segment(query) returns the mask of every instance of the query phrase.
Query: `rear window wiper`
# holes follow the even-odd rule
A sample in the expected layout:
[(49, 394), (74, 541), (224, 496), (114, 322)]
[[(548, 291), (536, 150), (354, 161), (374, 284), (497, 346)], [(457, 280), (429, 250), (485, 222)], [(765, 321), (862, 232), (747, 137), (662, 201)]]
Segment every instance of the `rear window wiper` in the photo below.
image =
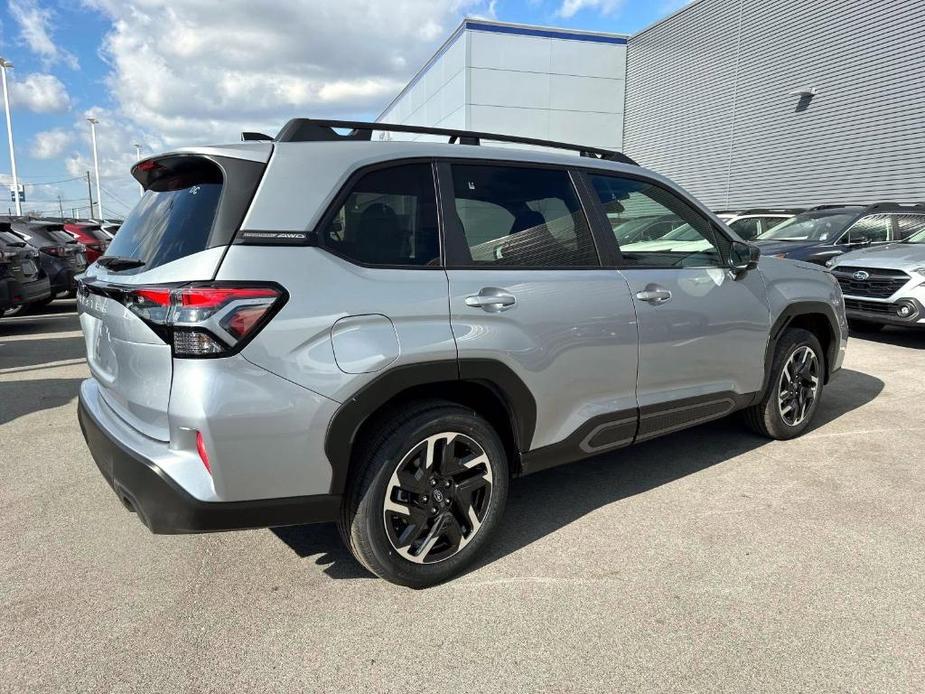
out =
[(103, 256), (97, 260), (97, 264), (111, 270), (116, 271), (136, 268), (144, 266), (147, 263), (141, 259), (117, 256)]

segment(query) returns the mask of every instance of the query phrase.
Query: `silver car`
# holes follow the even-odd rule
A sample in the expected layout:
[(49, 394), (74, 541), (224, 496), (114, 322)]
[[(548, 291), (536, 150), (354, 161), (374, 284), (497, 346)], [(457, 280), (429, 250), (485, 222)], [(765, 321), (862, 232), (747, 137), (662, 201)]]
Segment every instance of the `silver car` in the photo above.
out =
[(887, 325), (914, 328), (925, 328), (925, 212), (917, 215), (906, 215), (903, 220), (907, 227), (918, 229), (903, 241), (872, 247), (842, 255), (832, 259), (828, 265), (843, 289), (850, 327), (859, 332), (877, 332)]
[[(450, 578), (475, 559), (500, 526), (511, 478), (600, 454), (741, 411), (753, 430), (778, 440), (799, 436), (810, 425), (828, 379), (842, 366), (848, 328), (839, 285), (825, 268), (767, 258), (730, 232), (710, 211), (669, 181), (616, 152), (471, 132), (299, 119), (290, 121), (275, 139), (249, 133), (242, 144), (184, 149), (140, 161), (132, 171), (146, 191), (107, 251), (81, 278), (78, 307), (92, 376), (80, 388), (79, 419), (96, 464), (123, 503), (155, 533), (183, 533), (335, 521), (354, 556), (374, 573), (396, 583), (421, 588)], [(643, 216), (671, 217), (687, 231), (682, 241), (619, 244), (614, 229)], [(374, 131), (448, 136), (449, 143), (381, 140)], [(488, 138), (545, 146), (542, 150), (481, 145)]]

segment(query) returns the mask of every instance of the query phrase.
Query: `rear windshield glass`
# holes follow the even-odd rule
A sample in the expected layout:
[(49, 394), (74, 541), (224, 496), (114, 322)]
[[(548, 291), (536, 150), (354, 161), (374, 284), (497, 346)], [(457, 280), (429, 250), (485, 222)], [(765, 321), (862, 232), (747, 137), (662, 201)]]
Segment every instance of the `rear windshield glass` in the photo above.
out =
[(54, 240), (63, 243), (72, 243), (75, 241), (74, 237), (65, 231), (57, 229), (49, 229), (51, 230), (46, 230), (49, 237)]
[(192, 165), (188, 163), (164, 174), (153, 183), (127, 217), (109, 247), (106, 255), (141, 259), (146, 264), (138, 271), (144, 271), (201, 251), (207, 248), (222, 189), (221, 172), (216, 165), (206, 160), (201, 160)]

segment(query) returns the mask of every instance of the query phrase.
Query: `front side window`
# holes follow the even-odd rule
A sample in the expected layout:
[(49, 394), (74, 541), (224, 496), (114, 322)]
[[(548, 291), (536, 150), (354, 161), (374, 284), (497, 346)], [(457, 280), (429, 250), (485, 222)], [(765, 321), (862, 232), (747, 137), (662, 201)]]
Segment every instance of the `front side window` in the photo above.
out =
[[(589, 179), (605, 211), (621, 250), (625, 263), (630, 266), (658, 267), (663, 268), (717, 266), (722, 265), (722, 254), (719, 247), (722, 239), (706, 219), (678, 197), (663, 188), (647, 182), (607, 175), (590, 175)], [(640, 218), (657, 216), (663, 223), (670, 219), (673, 229), (652, 239), (642, 239), (625, 233), (626, 225)]]
[(405, 164), (404, 165), (375, 170), (361, 177), (353, 186), (342, 204), (322, 232), (322, 246), (361, 264), (391, 266), (417, 266), (440, 265), (440, 252), (434, 184), (431, 164)]
[(759, 233), (759, 219), (754, 217), (742, 218), (729, 223), (729, 225), (742, 239), (747, 240), (755, 238)]
[(529, 268), (584, 267), (598, 265), (598, 258), (590, 230), (567, 172), (562, 170), (508, 166), (453, 164), (452, 169), (455, 211), (465, 240), (465, 247), (468, 257), (459, 260), (462, 266), (495, 266)]
[(852, 244), (865, 243), (877, 243), (889, 241), (891, 237), (892, 216), (885, 214), (875, 214), (863, 217), (850, 227), (847, 234), (842, 243)]

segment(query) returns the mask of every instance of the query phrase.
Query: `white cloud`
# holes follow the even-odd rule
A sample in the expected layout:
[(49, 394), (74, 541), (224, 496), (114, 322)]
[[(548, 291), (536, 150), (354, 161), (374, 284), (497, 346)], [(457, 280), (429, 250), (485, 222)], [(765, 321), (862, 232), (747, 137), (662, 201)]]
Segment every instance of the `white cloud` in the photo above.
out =
[(556, 13), (556, 14), (564, 18), (570, 18), (580, 11), (588, 9), (592, 9), (596, 10), (603, 15), (610, 15), (614, 13), (623, 6), (625, 0), (564, 0)]
[(265, 3), (257, 10), (252, 0), (190, 0), (181, 4), (162, 0), (86, 0), (114, 23), (102, 49), (112, 68), (107, 82), (123, 117), (144, 131), (156, 133), (170, 146), (209, 141), (234, 141), (242, 130), (264, 130), (274, 134), (288, 118), (298, 116), (375, 116), (456, 25), (464, 13), (493, 13), (491, 0), (397, 0), (371, 3), (363, 0), (296, 0), (286, 3)]
[(46, 66), (60, 62), (64, 63), (73, 69), (78, 69), (79, 65), (75, 56), (62, 48), (54, 39), (52, 30), (53, 14), (49, 9), (40, 7), (37, 0), (9, 0), (9, 11), (20, 30), (20, 37), (33, 53), (41, 57)]
[(73, 134), (61, 128), (40, 132), (35, 135), (30, 154), (37, 159), (51, 159), (60, 156), (71, 143), (73, 139)]
[(9, 86), (11, 99), (13, 104), (35, 112), (63, 112), (70, 108), (71, 100), (63, 83), (55, 76), (47, 74), (32, 73), (21, 81), (11, 81)]

